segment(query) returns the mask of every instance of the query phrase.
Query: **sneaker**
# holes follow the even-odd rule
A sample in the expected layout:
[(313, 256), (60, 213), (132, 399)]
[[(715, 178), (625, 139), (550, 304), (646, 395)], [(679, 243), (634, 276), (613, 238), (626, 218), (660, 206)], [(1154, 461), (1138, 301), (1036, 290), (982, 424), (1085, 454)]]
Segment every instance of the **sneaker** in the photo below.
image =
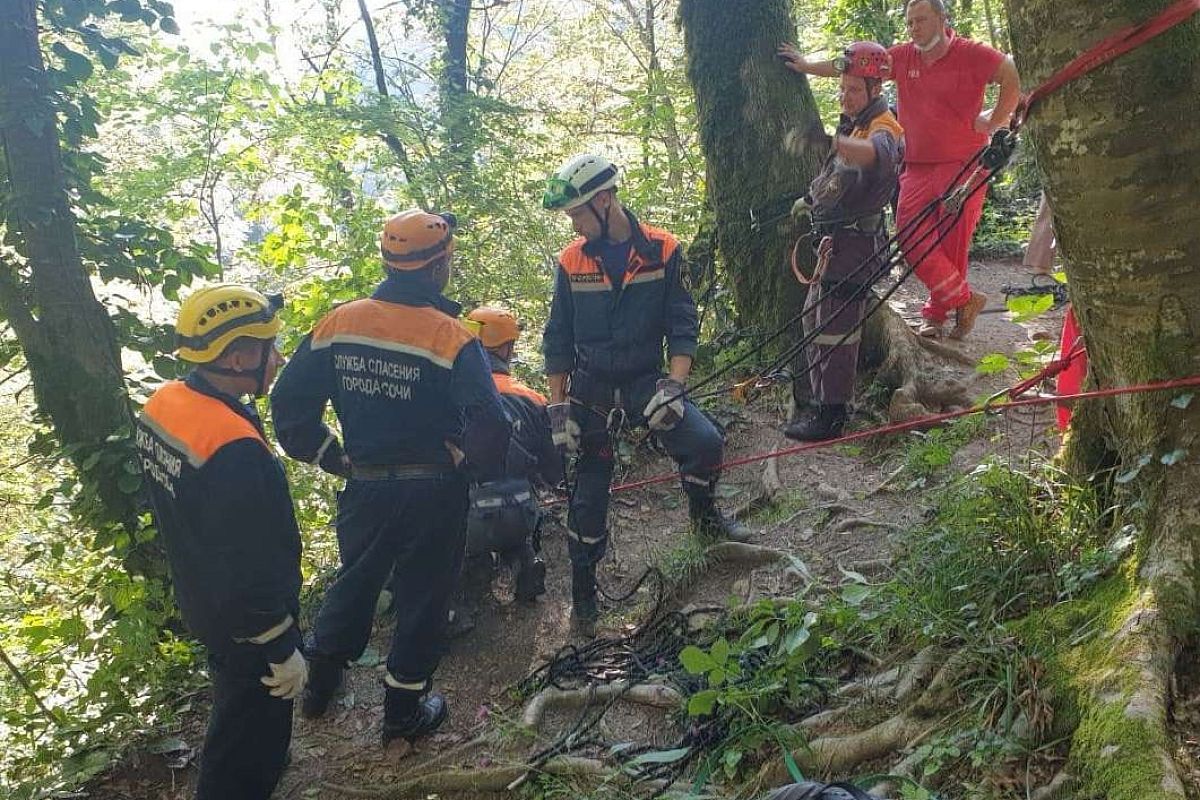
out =
[(978, 292), (972, 292), (967, 302), (956, 310), (956, 322), (948, 337), (955, 340), (961, 340), (971, 332), (980, 314), (986, 306), (987, 296)]
[(421, 698), (413, 693), (402, 689), (395, 689), (388, 687), (385, 696), (385, 710), (382, 734), (382, 742), (385, 747), (393, 740), (402, 738), (411, 743), (416, 739), (433, 733), (448, 719), (448, 705), (443, 695), (435, 693)]

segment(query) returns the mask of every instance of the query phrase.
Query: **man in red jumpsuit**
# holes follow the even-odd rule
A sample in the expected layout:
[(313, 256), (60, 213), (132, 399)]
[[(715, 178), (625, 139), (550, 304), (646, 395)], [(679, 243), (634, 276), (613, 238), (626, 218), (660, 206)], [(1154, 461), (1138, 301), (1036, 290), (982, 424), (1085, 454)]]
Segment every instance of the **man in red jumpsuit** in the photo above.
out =
[[(889, 48), (894, 64), (893, 79), (897, 85), (899, 122), (905, 133), (904, 171), (901, 176), (897, 223), (909, 262), (919, 261), (915, 272), (931, 293), (922, 310), (924, 322), (917, 332), (926, 336), (940, 336), (952, 312), (955, 320), (949, 336), (959, 340), (968, 334), (986, 303), (986, 296), (970, 288), (967, 279), (968, 254), (972, 236), (982, 214), (984, 191), (979, 191), (964, 203), (960, 219), (952, 225), (945, 221), (950, 212), (941, 208), (908, 231), (906, 227), (933, 201), (943, 193), (968, 160), (987, 142), (991, 133), (1007, 123), (1020, 97), (1019, 76), (1011, 58), (989, 46), (957, 36), (949, 27), (943, 0), (911, 0), (906, 7), (906, 23), (911, 41)], [(810, 61), (786, 44), (778, 52), (792, 71), (830, 77), (839, 75), (838, 61)], [(999, 98), (993, 110), (982, 112), (986, 86), (991, 83), (999, 84)], [(936, 247), (937, 232), (950, 231)]]

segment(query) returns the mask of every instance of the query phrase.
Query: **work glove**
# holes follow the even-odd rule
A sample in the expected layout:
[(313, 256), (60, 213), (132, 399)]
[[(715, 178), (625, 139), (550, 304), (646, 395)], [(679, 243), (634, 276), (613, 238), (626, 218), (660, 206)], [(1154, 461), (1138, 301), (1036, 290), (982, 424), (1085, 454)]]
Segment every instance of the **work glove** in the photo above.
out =
[(672, 430), (683, 418), (685, 410), (683, 401), (685, 388), (682, 384), (671, 378), (660, 378), (656, 385), (656, 392), (644, 409), (643, 414), (647, 419), (647, 424), (651, 430), (663, 432)]
[(264, 676), (260, 679), (261, 683), (268, 687), (272, 696), (287, 700), (293, 700), (301, 694), (307, 682), (308, 676), (308, 670), (306, 662), (299, 649), (294, 649), (292, 654), (281, 664), (269, 663), (272, 676)]
[(568, 456), (573, 456), (579, 454), (581, 438), (581, 428), (572, 416), (570, 402), (548, 404), (547, 409), (550, 420), (553, 442), (561, 454)]
[(791, 208), (790, 214), (794, 220), (799, 221), (810, 216), (813, 206), (812, 197), (805, 195), (795, 201)]

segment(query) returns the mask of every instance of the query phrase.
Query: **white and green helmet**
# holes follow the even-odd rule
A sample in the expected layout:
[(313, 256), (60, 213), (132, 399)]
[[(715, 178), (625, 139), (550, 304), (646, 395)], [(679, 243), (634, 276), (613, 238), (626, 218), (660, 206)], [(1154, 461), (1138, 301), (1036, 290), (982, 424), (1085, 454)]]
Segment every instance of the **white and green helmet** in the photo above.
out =
[(565, 211), (587, 203), (599, 192), (615, 187), (618, 183), (619, 169), (604, 156), (584, 153), (571, 157), (552, 175), (547, 179), (542, 201), (544, 209)]

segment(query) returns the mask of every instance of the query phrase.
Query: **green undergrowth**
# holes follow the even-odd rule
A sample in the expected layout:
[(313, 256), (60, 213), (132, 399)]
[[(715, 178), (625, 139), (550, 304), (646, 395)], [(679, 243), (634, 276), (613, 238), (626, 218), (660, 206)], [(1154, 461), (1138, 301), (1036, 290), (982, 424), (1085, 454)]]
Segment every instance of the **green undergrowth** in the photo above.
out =
[[(1107, 743), (1108, 711), (1090, 710), (1079, 702), (1091, 665), (1106, 665), (1106, 634), (1130, 609), (1130, 552), (1137, 531), (1123, 510), (1102, 504), (1095, 482), (1076, 480), (1048, 463), (1017, 467), (994, 460), (952, 480), (936, 492), (934, 510), (924, 524), (900, 536), (893, 574), (879, 583), (847, 570), (837, 584), (787, 602), (769, 601), (735, 609), (717, 641), (685, 651), (683, 666), (698, 679), (688, 707), (693, 714), (725, 713), (728, 733), (711, 754), (712, 771), (728, 780), (742, 780), (766, 762), (782, 758), (785, 745), (763, 731), (796, 733), (791, 723), (831, 702), (827, 693), (838, 683), (876, 670), (860, 658), (865, 650), (897, 665), (932, 643), (964, 665), (963, 678), (955, 683), (955, 701), (947, 708), (912, 712), (936, 715), (938, 729), (914, 749), (918, 782), (903, 789), (905, 798), (1011, 798), (1048, 780), (1069, 749), (1076, 728), (1088, 735), (1077, 737), (1072, 755), (1086, 753), (1091, 732)], [(1130, 736), (1149, 736), (1130, 727)]]
[[(128, 533), (119, 529), (98, 533), (84, 527), (73, 512), (75, 482), (60, 453), (36, 445), (42, 433), (23, 405), (0, 406), (0, 592), (0, 646), (13, 664), (0, 666), (0, 797), (19, 800), (75, 790), (137, 748), (157, 752), (180, 749), (179, 725), (205, 701), (205, 650), (191, 639), (175, 615), (168, 583), (127, 571), (122, 555), (129, 545)], [(305, 542), (306, 599), (319, 597), (323, 576), (331, 575), (336, 562), (336, 542), (328, 526), (333, 510), (329, 481), (307, 466), (289, 465), (292, 490)], [(137, 534), (139, 541), (153, 542), (154, 532), (146, 513)], [(197, 748), (200, 742), (187, 740), (182, 746)]]

